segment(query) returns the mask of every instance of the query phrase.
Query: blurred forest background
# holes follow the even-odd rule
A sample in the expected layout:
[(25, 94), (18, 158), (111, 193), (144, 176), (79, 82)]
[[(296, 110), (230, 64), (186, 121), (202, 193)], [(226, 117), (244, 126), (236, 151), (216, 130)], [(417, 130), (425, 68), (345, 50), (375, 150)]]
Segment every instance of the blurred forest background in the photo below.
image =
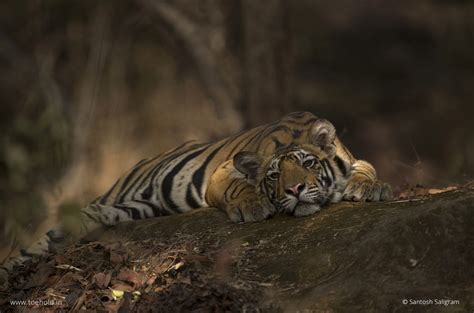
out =
[(21, 243), (37, 230), (44, 230), (44, 220), (52, 224), (59, 213), (84, 205), (106, 190), (126, 170), (142, 158), (151, 156), (191, 139), (206, 141), (224, 137), (245, 128), (272, 121), (291, 111), (307, 110), (333, 121), (341, 138), (356, 156), (373, 162), (381, 178), (396, 186), (421, 184), (428, 185), (449, 185), (469, 180), (474, 174), (474, 1), (423, 0), (411, 1), (384, 0), (338, 1), (303, 0), (290, 1), (278, 0), (255, 1), (249, 0), (102, 1), (80, 0), (2, 0), (0, 4), (0, 224), (2, 253), (13, 233)]

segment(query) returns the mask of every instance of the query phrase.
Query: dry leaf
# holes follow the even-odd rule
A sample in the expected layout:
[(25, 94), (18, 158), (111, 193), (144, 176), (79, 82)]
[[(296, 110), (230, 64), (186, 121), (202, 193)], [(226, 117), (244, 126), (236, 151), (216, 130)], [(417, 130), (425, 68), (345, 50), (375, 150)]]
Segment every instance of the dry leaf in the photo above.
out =
[(119, 300), (119, 299), (123, 298), (124, 292), (123, 290), (113, 289), (111, 289), (111, 294), (114, 300)]
[(57, 264), (65, 264), (67, 262), (67, 258), (63, 255), (56, 255), (55, 254), (54, 259)]
[(122, 305), (122, 303), (116, 302), (112, 302), (104, 304), (103, 304), (105, 308), (106, 308), (108, 313), (117, 313), (121, 307)]
[(136, 301), (140, 298), (141, 294), (139, 291), (135, 291), (132, 293), (133, 297), (133, 301)]
[(145, 284), (149, 286), (153, 285), (153, 284), (155, 281), (157, 277), (155, 276), (153, 276), (151, 277), (147, 280)]
[(428, 189), (428, 193), (431, 194), (436, 194), (445, 192), (455, 190), (458, 188), (454, 186), (449, 186), (447, 187), (446, 187), (442, 189), (432, 189), (434, 188)]
[(131, 285), (121, 282), (117, 281), (112, 284), (112, 288), (110, 289), (123, 291), (127, 292), (131, 292), (134, 291), (133, 285), (132, 287)]
[(128, 254), (124, 253), (121, 253), (117, 251), (111, 250), (110, 253), (110, 261), (115, 264), (122, 264), (126, 262), (129, 258)]
[(143, 285), (146, 279), (143, 274), (135, 272), (136, 271), (127, 270), (123, 270), (117, 275), (117, 279), (120, 280), (131, 283), (136, 287)]
[(173, 269), (177, 271), (178, 270), (184, 266), (185, 264), (185, 263), (181, 261), (179, 262), (173, 266)]
[(67, 264), (59, 264), (61, 265), (56, 265), (55, 268), (66, 270), (72, 270), (80, 272), (84, 271), (80, 269), (71, 265)]
[(103, 289), (107, 288), (111, 280), (111, 274), (109, 273), (98, 273), (93, 276), (93, 283), (99, 288)]
[(428, 188), (418, 185), (410, 188), (400, 193), (399, 198), (400, 199), (412, 198), (417, 196), (430, 195), (437, 194), (454, 190), (458, 189), (458, 187), (454, 186), (450, 186), (443, 188)]

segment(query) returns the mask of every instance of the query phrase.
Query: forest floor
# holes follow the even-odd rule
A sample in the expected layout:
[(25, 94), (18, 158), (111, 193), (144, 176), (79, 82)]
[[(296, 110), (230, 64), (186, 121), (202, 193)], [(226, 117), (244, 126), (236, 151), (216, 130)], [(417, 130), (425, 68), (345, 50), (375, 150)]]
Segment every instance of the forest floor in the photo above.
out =
[(342, 202), (306, 218), (279, 216), (260, 223), (236, 224), (229, 222), (224, 214), (215, 209), (204, 209), (184, 214), (121, 224), (100, 234), (99, 240), (70, 247), (61, 252), (27, 264), (11, 276), (9, 290), (0, 294), (0, 312), (17, 311), (74, 311), (83, 309), (101, 312), (308, 312), (474, 312), (474, 183), (470, 185), (442, 190), (415, 188), (402, 194), (400, 199), (383, 203), (358, 203)]

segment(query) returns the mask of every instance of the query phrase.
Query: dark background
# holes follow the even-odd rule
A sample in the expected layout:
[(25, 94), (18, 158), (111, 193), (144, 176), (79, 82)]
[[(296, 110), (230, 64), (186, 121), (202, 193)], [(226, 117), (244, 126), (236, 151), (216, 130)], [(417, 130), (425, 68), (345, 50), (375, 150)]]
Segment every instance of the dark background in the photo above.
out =
[(52, 222), (59, 209), (84, 205), (106, 190), (124, 171), (142, 158), (154, 155), (190, 139), (214, 140), (247, 128), (274, 120), (291, 111), (307, 110), (333, 121), (342, 140), (356, 156), (373, 162), (381, 177), (399, 189), (405, 185), (446, 186), (472, 179), (474, 168), (473, 100), (474, 96), (474, 1), (410, 1), (374, 1), (245, 0), (107, 1), (64, 0), (33, 1), (4, 0), (0, 2), (0, 228), (4, 238), (14, 235), (21, 243), (42, 221)]

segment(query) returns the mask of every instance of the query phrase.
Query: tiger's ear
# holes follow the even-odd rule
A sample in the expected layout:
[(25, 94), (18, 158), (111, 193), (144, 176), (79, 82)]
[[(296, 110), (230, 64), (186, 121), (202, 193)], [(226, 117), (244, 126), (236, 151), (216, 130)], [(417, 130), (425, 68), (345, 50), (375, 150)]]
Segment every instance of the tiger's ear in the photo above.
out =
[(247, 151), (243, 151), (236, 154), (233, 159), (234, 167), (240, 172), (246, 175), (248, 179), (253, 180), (258, 176), (259, 170), (263, 165), (264, 159), (261, 155), (256, 153)]
[(319, 119), (314, 125), (312, 130), (313, 144), (319, 147), (331, 156), (334, 156), (336, 152), (334, 142), (336, 138), (336, 130), (332, 123), (324, 119)]

